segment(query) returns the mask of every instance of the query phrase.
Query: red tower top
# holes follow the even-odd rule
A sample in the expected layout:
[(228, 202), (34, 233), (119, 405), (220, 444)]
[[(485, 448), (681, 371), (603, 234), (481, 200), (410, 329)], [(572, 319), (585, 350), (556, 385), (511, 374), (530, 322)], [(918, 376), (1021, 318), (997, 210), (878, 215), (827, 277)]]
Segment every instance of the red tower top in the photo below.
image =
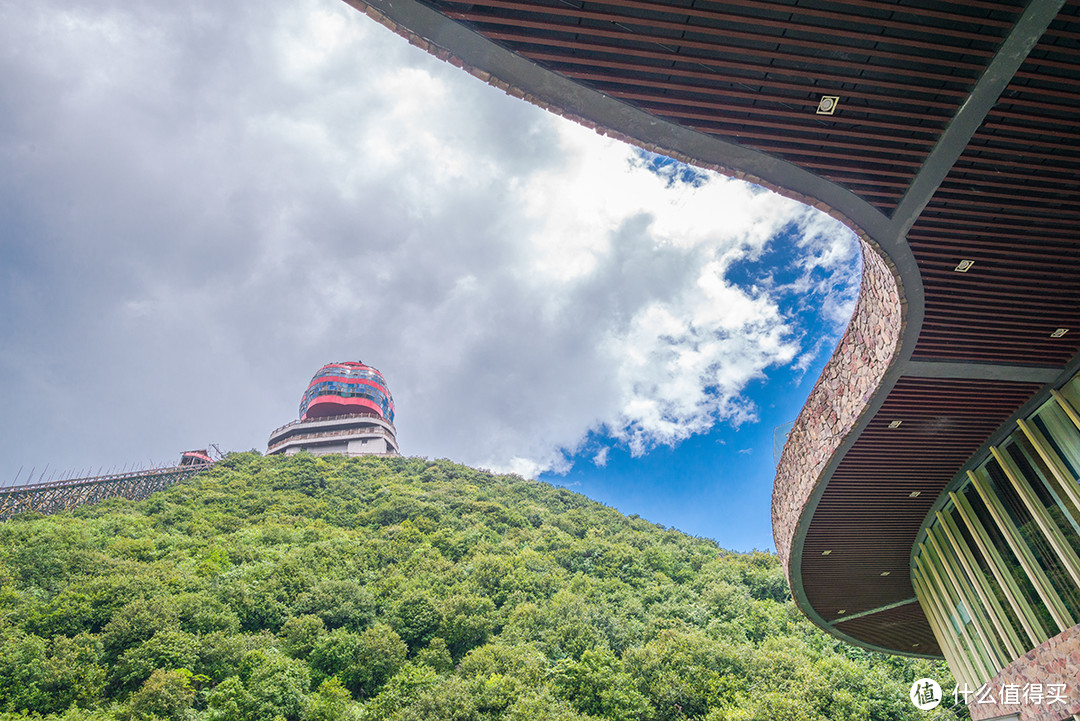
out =
[(392, 396), (381, 373), (376, 369), (359, 362), (341, 362), (324, 365), (313, 377), (300, 403), (299, 411), (301, 420), (331, 416), (373, 413), (391, 423), (394, 417), (394, 406)]

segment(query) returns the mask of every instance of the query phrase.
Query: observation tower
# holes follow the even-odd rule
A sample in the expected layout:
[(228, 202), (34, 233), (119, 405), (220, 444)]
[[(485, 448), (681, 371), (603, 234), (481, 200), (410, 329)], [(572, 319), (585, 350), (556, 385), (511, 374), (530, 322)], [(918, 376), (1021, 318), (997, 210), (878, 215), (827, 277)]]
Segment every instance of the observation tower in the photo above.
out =
[(395, 455), (399, 453), (393, 421), (395, 405), (385, 380), (379, 371), (361, 362), (348, 361), (324, 365), (313, 377), (302, 398), (299, 408), (299, 420), (288, 423), (272, 432), (268, 442), (267, 454), (294, 454), (302, 450), (318, 455), (341, 453), (349, 455)]

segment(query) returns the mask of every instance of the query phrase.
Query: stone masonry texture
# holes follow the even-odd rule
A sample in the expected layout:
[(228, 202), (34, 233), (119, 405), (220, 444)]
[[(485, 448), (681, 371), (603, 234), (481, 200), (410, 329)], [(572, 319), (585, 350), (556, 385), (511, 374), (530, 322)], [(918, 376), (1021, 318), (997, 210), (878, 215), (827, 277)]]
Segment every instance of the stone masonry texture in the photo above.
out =
[[(978, 703), (976, 697), (969, 700), (968, 708), (973, 721), (982, 721), (1016, 713), (1022, 721), (1056, 721), (1069, 718), (1080, 709), (1080, 624), (1052, 638), (1023, 655), (996, 675), (988, 684), (989, 695), (984, 697), (988, 701), (992, 699), (995, 703)], [(1021, 704), (1002, 704), (1003, 691), (1010, 686), (1019, 690), (1021, 697)], [(1022, 691), (1034, 687), (1040, 689), (1041, 699), (1030, 698), (1024, 703)], [(1049, 695), (1050, 686), (1064, 684), (1066, 689), (1053, 695), (1064, 699), (1062, 703)]]
[(854, 314), (844, 335), (810, 395), (791, 431), (780, 460), (773, 491), (772, 516), (776, 548), (786, 571), (789, 567), (790, 550), (800, 518), (809, 498), (820, 481), (825, 468), (842, 441), (853, 429), (881, 382), (899, 346), (902, 324), (900, 293), (893, 273), (884, 258), (865, 240), (861, 240), (863, 264), (862, 283)]

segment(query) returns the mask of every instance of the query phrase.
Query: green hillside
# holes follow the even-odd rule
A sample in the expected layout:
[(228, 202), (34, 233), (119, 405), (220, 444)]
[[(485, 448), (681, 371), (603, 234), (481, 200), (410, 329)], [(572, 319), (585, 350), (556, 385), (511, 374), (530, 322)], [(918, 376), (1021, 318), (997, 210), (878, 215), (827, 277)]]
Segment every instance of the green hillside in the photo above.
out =
[(766, 553), (728, 553), (714, 543), (624, 515), (575, 493), (512, 476), (498, 476), (446, 462), (403, 458), (279, 457), (233, 454), (206, 473), (138, 503), (120, 499), (53, 517), (21, 517), (0, 526), (0, 719), (203, 719), (217, 721), (330, 720), (668, 721), (674, 719), (800, 721), (928, 718), (906, 698), (912, 680), (928, 675), (953, 688), (945, 665), (868, 654), (829, 638), (804, 619), (791, 601), (777, 558)]

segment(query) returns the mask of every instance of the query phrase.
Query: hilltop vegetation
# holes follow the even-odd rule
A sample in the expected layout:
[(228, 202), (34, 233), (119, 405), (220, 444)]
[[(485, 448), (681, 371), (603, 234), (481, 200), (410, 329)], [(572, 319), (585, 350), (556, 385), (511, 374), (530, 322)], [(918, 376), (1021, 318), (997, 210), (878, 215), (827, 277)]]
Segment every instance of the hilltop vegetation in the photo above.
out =
[(911, 680), (926, 675), (953, 686), (944, 665), (870, 654), (841, 643), (815, 629), (792, 604), (778, 560), (768, 553), (728, 553), (712, 542), (626, 516), (574, 493), (514, 476), (498, 476), (443, 461), (399, 458), (264, 457), (232, 454), (210, 471), (138, 503), (120, 499), (52, 517), (22, 517), (0, 526), (0, 719), (253, 721), (487, 721), (665, 721), (678, 719), (790, 721), (916, 719), (922, 716), (906, 699)]

